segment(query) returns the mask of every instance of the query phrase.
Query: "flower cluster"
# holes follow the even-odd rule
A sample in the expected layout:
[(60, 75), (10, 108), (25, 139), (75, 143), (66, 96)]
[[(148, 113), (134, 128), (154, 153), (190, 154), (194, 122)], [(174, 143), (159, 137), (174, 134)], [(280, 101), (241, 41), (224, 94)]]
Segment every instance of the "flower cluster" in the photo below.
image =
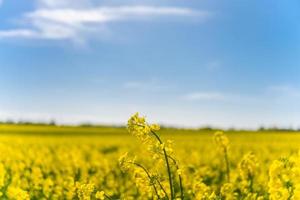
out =
[(217, 131), (214, 136), (214, 140), (217, 145), (217, 146), (220, 150), (224, 152), (225, 150), (226, 152), (229, 146), (229, 140), (227, 136), (225, 135), (223, 131)]
[(242, 160), (239, 164), (239, 166), (240, 174), (243, 180), (249, 180), (254, 178), (256, 171), (258, 167), (258, 162), (256, 157), (253, 152), (251, 152), (245, 155), (244, 156)]
[(298, 155), (292, 155), (292, 156), (273, 161), (272, 165), (270, 166), (269, 173), (270, 178), (268, 183), (269, 189), (270, 199), (273, 200), (277, 199), (280, 200), (288, 199), (289, 200), (295, 200), (300, 199), (300, 153), (296, 154)]

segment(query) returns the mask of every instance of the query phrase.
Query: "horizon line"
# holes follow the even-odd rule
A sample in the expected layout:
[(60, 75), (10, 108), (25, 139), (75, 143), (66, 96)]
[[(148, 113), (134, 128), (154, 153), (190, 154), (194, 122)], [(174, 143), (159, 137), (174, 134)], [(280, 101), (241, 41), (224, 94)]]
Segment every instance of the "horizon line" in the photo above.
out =
[[(34, 125), (63, 127), (109, 127), (122, 128), (126, 128), (126, 123), (115, 123), (95, 122), (90, 122), (86, 121), (70, 123), (63, 122), (61, 123), (55, 120), (56, 119), (46, 120), (24, 120), (22, 119), (18, 120), (9, 119), (5, 120), (0, 120), (0, 125), (6, 124), (9, 125)], [(296, 128), (291, 127), (277, 126), (276, 125), (272, 126), (261, 125), (256, 127), (257, 128), (235, 127), (234, 126), (228, 127), (223, 127), (212, 125), (187, 126), (163, 123), (156, 123), (159, 124), (161, 128), (169, 129), (173, 129), (198, 130), (209, 130), (213, 131), (217, 130), (230, 131), (300, 131), (300, 127)]]

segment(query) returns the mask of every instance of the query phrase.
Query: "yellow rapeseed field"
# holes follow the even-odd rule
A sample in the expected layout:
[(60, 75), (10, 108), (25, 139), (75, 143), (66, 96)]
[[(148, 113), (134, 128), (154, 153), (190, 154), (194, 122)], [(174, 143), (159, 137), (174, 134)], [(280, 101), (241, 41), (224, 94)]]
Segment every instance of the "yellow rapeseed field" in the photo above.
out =
[(300, 200), (300, 156), (298, 152), (300, 141), (300, 134), (296, 132), (246, 131), (206, 131), (170, 129), (161, 128), (155, 124), (148, 124), (145, 118), (135, 114), (128, 121), (127, 128), (91, 127), (70, 127), (26, 125), (0, 125), (0, 199), (13, 199), (17, 200), (36, 199), (78, 199), (82, 200), (97, 199), (155, 199), (172, 200), (176, 199), (231, 200), (237, 199), (256, 200), (270, 199), (275, 200)]

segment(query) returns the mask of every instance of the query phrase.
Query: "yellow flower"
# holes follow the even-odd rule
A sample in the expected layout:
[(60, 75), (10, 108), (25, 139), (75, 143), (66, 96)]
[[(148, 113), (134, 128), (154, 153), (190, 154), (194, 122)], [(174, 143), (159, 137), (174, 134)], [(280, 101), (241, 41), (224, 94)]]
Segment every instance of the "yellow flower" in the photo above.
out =
[(3, 164), (1, 162), (0, 165), (0, 188), (2, 188), (5, 184), (6, 170)]
[(270, 200), (286, 200), (291, 198), (293, 189), (292, 186), (292, 179), (291, 174), (292, 168), (292, 164), (288, 158), (284, 158), (286, 159), (276, 160), (271, 164), (269, 171), (269, 177), (270, 177), (268, 185), (269, 188)]
[(242, 160), (239, 164), (239, 166), (240, 174), (243, 179), (244, 180), (248, 180), (254, 177), (256, 170), (258, 166), (258, 162), (255, 156), (252, 152), (250, 152), (244, 156)]
[(215, 142), (220, 149), (222, 150), (227, 149), (229, 145), (229, 141), (227, 137), (224, 135), (223, 131), (218, 131), (214, 134), (214, 138)]
[(147, 142), (147, 141), (150, 137), (149, 134), (151, 133), (151, 129), (149, 125), (146, 122), (145, 117), (141, 117), (140, 118), (139, 113), (135, 113), (128, 121), (127, 126), (128, 132), (142, 140), (142, 141)]
[(103, 191), (97, 191), (96, 196), (95, 194), (96, 199), (104, 200), (105, 198), (105, 192)]
[(178, 168), (180, 169), (177, 169), (177, 173), (178, 175), (182, 175), (182, 169)]
[(151, 130), (154, 131), (159, 131), (160, 130), (160, 126), (157, 124), (151, 124), (150, 127)]
[(15, 200), (29, 200), (30, 198), (29, 199), (29, 194), (25, 191), (20, 188), (16, 187), (10, 186), (8, 189), (7, 193), (9, 198)]
[(221, 187), (221, 191), (220, 192), (222, 197), (226, 200), (235, 200), (234, 187), (232, 183), (226, 183)]

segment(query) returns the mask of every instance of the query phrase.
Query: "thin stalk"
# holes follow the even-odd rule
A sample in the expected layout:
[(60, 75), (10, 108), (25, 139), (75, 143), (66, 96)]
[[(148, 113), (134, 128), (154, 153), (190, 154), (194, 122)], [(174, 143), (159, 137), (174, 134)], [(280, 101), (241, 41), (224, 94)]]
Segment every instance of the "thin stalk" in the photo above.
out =
[[(143, 170), (147, 175), (150, 181), (152, 181), (152, 179), (148, 171), (145, 167), (138, 163), (132, 162), (127, 162), (137, 166), (138, 167), (142, 169), (143, 169)], [(161, 199), (159, 195), (158, 194), (157, 189), (154, 183), (153, 186), (153, 187), (158, 198), (159, 199)]]
[(250, 178), (250, 185), (249, 186), (250, 192), (253, 192), (253, 183), (254, 179), (253, 181), (254, 178), (251, 174), (249, 178)]
[[(174, 199), (173, 182), (172, 179), (171, 170), (170, 166), (167, 151), (166, 153), (165, 147), (163, 147), (163, 151), (167, 167), (167, 171), (169, 179), (169, 184), (171, 195), (171, 199)], [(155, 132), (151, 130), (151, 132), (159, 142), (160, 144), (164, 144), (163, 143), (159, 137)]]
[[(183, 189), (182, 179), (181, 175), (178, 174), (179, 181), (180, 187), (181, 196), (180, 194), (181, 198), (181, 200), (185, 199), (184, 198), (184, 194)], [(174, 163), (176, 167), (177, 171), (179, 168), (179, 167), (176, 161), (173, 157), (169, 156), (168, 156)]]
[(182, 177), (179, 175), (178, 174), (179, 178), (180, 188), (181, 196), (181, 200), (184, 200), (183, 185), (182, 184)]
[(104, 195), (107, 199), (111, 200), (113, 199), (104, 193)]
[(228, 182), (230, 182), (230, 169), (228, 155), (227, 150), (228, 149), (224, 148), (224, 155), (226, 166), (227, 181)]
[(167, 193), (161, 184), (160, 181), (157, 180), (158, 183), (160, 187), (163, 191), (167, 199), (169, 200), (168, 194)]

